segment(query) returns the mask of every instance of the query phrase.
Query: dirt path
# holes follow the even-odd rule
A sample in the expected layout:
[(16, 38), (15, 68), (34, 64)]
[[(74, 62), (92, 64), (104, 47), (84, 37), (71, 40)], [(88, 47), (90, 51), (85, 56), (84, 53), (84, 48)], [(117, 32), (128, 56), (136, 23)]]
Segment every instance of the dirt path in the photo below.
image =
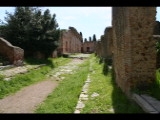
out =
[(57, 85), (58, 84), (54, 81), (50, 80), (46, 80), (30, 86), (26, 87), (19, 91), (15, 94), (7, 97), (1, 100), (0, 101), (0, 113), (33, 113), (34, 108), (45, 99), (48, 95), (48, 94), (52, 92), (53, 90)]
[[(16, 93), (12, 95), (8, 96), (3, 99), (0, 100), (0, 113), (34, 113), (34, 109), (37, 108), (35, 107), (45, 100), (49, 93), (53, 92), (54, 89), (58, 86), (58, 82), (55, 80), (59, 75), (64, 73), (68, 73), (68, 74), (73, 71), (73, 70), (77, 68), (76, 66), (79, 64), (83, 63), (83, 60), (77, 59), (73, 59), (73, 61), (64, 66), (59, 67), (60, 69), (53, 75), (46, 80), (40, 82), (26, 87), (22, 89)], [(57, 75), (58, 73), (58, 76)]]

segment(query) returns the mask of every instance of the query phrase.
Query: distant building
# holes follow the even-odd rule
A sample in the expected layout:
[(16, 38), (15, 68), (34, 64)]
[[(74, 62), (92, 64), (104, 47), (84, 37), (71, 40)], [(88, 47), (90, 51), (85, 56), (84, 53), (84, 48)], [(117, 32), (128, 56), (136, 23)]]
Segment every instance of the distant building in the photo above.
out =
[(82, 43), (82, 52), (85, 53), (94, 53), (95, 51), (96, 41), (86, 41)]
[(57, 54), (60, 56), (64, 54), (73, 53), (93, 53), (95, 50), (96, 41), (87, 41), (83, 42), (83, 38), (82, 37), (77, 31), (74, 27), (69, 27), (69, 30), (63, 30), (61, 31), (61, 35), (59, 41), (59, 47), (57, 49)]
[(72, 53), (81, 53), (81, 52), (82, 36), (78, 33), (76, 29), (72, 27), (69, 27), (69, 30), (65, 30), (61, 31), (61, 36), (59, 42), (60, 46), (59, 44), (58, 50), (58, 54), (63, 55), (61, 54)]

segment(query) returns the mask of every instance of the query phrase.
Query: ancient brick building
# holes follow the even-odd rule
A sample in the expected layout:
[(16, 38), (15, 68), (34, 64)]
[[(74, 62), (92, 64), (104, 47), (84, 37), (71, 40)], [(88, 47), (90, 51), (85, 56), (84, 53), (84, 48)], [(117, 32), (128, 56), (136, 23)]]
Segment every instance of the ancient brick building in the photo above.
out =
[(82, 52), (85, 53), (94, 53), (95, 51), (96, 41), (86, 41), (82, 43)]
[(113, 46), (114, 68), (116, 76), (116, 81), (118, 85), (123, 91), (129, 95), (131, 89), (134, 88), (139, 88), (143, 89), (151, 83), (155, 81), (156, 66), (156, 58), (155, 41), (153, 38), (153, 29), (155, 24), (156, 8), (157, 7), (113, 7), (112, 10), (112, 15), (113, 37)]
[(75, 28), (71, 27), (69, 27), (69, 30), (66, 30), (62, 31), (61, 36), (59, 42), (60, 45), (58, 49), (56, 50), (58, 50), (58, 54), (59, 54), (63, 55), (61, 54), (72, 53), (81, 53), (81, 48), (82, 40), (83, 40), (81, 35), (79, 34)]

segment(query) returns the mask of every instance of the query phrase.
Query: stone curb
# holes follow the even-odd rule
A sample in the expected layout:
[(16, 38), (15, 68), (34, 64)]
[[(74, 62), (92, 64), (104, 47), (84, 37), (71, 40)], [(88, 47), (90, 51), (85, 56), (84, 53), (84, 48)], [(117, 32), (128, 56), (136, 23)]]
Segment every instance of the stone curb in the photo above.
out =
[[(132, 98), (143, 110), (147, 113), (155, 114), (160, 113), (160, 111), (157, 111), (156, 107), (154, 106), (158, 106), (156, 105), (160, 106), (160, 102), (156, 100), (156, 99), (146, 95), (140, 95), (133, 93)], [(157, 104), (152, 104), (155, 103)]]
[(90, 75), (88, 73), (87, 80), (86, 79), (85, 83), (82, 89), (81, 93), (79, 97), (79, 99), (77, 103), (76, 109), (75, 109), (74, 113), (80, 113), (80, 111), (85, 107), (85, 103), (84, 105), (83, 101), (87, 101), (88, 99), (88, 95), (87, 94), (90, 81), (91, 83), (90, 79)]

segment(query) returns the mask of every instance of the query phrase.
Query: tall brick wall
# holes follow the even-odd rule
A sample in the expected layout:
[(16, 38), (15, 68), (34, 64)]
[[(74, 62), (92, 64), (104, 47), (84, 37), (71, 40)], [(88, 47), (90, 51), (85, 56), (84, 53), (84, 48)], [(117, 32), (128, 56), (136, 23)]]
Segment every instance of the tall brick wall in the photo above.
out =
[(74, 30), (70, 29), (65, 31), (64, 30), (61, 34), (61, 37), (59, 41), (60, 45), (58, 49), (58, 52), (62, 53), (60, 54), (69, 53), (81, 53), (81, 50), (82, 38), (78, 32)]
[(105, 31), (104, 32), (104, 37), (101, 38), (102, 46), (102, 57), (105, 58), (111, 58), (112, 56), (112, 48), (113, 50), (112, 46), (113, 47), (112, 43), (113, 45), (112, 40), (112, 27), (106, 27)]
[(116, 81), (119, 87), (127, 94), (129, 94), (129, 92), (132, 88), (136, 87), (137, 88), (142, 88), (146, 85), (155, 81), (156, 59), (155, 41), (152, 36), (153, 34), (153, 30), (155, 22), (156, 11), (156, 7), (113, 7), (112, 10), (112, 15), (113, 37), (113, 48), (114, 56), (113, 54), (114, 64), (114, 68), (116, 76)]
[(24, 50), (19, 47), (15, 46), (14, 46), (6, 40), (2, 38), (0, 38), (0, 54), (7, 58), (9, 60), (10, 64), (12, 64), (18, 66), (23, 64), (24, 54)]
[[(108, 48), (107, 43), (107, 42), (104, 37), (104, 35), (101, 35), (101, 39), (100, 37), (101, 43), (100, 41), (101, 48), (100, 46), (101, 50), (101, 56), (102, 58), (106, 58), (107, 56), (107, 52), (106, 54), (107, 50), (107, 46)], [(99, 45), (99, 44), (98, 43), (98, 45)]]
[(102, 57), (102, 48), (101, 41), (97, 41), (96, 44), (95, 53), (98, 57)]
[(95, 50), (96, 41), (87, 41), (83, 42), (82, 46), (83, 52), (84, 53), (93, 53)]
[[(154, 29), (154, 35), (160, 35), (160, 22), (158, 21), (156, 21)], [(160, 52), (157, 52), (156, 63), (156, 67), (157, 69), (160, 68)], [(155, 39), (157, 43), (158, 41), (160, 44), (160, 38), (157, 38)]]

